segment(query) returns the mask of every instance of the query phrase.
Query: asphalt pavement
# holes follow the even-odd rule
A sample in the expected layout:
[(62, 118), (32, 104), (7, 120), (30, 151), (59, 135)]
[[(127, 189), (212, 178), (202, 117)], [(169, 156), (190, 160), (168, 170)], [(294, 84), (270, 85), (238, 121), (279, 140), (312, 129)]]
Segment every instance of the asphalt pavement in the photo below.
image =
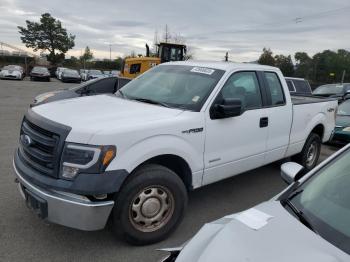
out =
[[(62, 88), (66, 88), (76, 84), (64, 84), (54, 79), (50, 82), (32, 82), (26, 79), (22, 81), (0, 80), (0, 203), (0, 261), (121, 261), (125, 262), (138, 261), (158, 261), (164, 254), (155, 250), (160, 248), (177, 246), (189, 239), (198, 231), (203, 224), (229, 214), (244, 210), (272, 197), (286, 186), (280, 177), (279, 163), (274, 163), (199, 189), (189, 194), (189, 204), (184, 220), (177, 230), (169, 239), (153, 245), (138, 247), (132, 246), (115, 237), (109, 228), (94, 232), (85, 232), (47, 223), (41, 220), (27, 208), (18, 191), (17, 186), (14, 182), (14, 172), (12, 166), (12, 156), (17, 145), (21, 120), (30, 103), (37, 94)], [(323, 145), (320, 160), (324, 159), (339, 148)]]

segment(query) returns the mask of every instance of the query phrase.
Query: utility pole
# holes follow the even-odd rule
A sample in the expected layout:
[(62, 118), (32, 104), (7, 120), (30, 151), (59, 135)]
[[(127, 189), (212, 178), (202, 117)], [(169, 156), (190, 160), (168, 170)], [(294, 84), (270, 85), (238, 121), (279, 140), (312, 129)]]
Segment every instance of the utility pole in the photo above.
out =
[(346, 70), (343, 70), (342, 78), (341, 82), (343, 85), (345, 77), (346, 73)]
[(110, 61), (112, 61), (111, 58), (111, 44), (109, 44), (109, 48), (110, 56)]
[(164, 38), (166, 43), (167, 43), (170, 37), (168, 26), (166, 23), (165, 29), (165, 33)]

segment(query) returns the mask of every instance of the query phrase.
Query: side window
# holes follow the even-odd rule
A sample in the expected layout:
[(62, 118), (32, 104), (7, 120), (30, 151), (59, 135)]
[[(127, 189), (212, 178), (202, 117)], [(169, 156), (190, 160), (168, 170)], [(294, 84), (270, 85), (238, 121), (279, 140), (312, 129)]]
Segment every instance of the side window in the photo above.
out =
[(231, 99), (229, 98), (241, 99), (244, 110), (245, 109), (262, 108), (262, 102), (259, 84), (257, 79), (256, 72), (239, 72), (233, 74), (227, 81), (221, 91), (221, 98), (224, 99)]
[(130, 66), (130, 70), (129, 73), (131, 74), (135, 74), (140, 72), (141, 70), (141, 65), (140, 63), (138, 64), (133, 64)]
[(267, 87), (270, 93), (271, 97), (271, 103), (273, 106), (277, 105), (281, 105), (285, 104), (283, 89), (278, 76), (276, 73), (272, 72), (264, 72), (265, 75), (267, 83)]
[(311, 93), (308, 83), (306, 81), (298, 80), (294, 80), (294, 84), (296, 88), (296, 91), (299, 93), (309, 94)]
[(288, 87), (289, 91), (292, 92), (296, 92), (296, 91), (291, 80), (286, 80)]
[(93, 83), (89, 85), (88, 89), (91, 90), (92, 93), (98, 94), (109, 93), (113, 93), (115, 90), (116, 79), (114, 78), (105, 78), (107, 79), (102, 79)]

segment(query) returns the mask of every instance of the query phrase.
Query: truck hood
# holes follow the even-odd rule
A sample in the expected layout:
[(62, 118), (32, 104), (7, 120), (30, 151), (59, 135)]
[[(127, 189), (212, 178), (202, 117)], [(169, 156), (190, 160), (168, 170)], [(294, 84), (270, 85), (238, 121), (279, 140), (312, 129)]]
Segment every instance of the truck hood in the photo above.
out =
[(253, 229), (231, 215), (226, 217), (205, 225), (185, 246), (180, 253), (176, 261), (179, 262), (189, 261), (196, 262), (210, 262), (214, 261), (227, 262), (241, 261), (258, 262), (288, 262), (303, 261), (308, 262), (313, 261), (324, 262), (349, 261), (349, 256), (340, 250), (330, 244), (325, 240), (305, 226), (285, 210), (278, 201), (269, 201), (254, 208), (254, 211), (258, 210), (270, 216), (265, 225), (258, 229)]
[[(72, 128), (71, 133), (75, 133), (75, 137), (80, 137), (79, 141), (73, 141), (76, 142), (87, 143), (92, 136), (99, 131), (108, 128), (119, 128), (135, 124), (142, 124), (163, 119), (174, 117), (182, 112), (182, 110), (172, 109), (156, 105), (123, 99), (111, 94), (106, 95), (87, 96), (57, 101), (50, 103), (40, 105), (32, 108), (33, 111), (45, 118), (63, 124)], [(69, 142), (69, 137), (66, 138)]]

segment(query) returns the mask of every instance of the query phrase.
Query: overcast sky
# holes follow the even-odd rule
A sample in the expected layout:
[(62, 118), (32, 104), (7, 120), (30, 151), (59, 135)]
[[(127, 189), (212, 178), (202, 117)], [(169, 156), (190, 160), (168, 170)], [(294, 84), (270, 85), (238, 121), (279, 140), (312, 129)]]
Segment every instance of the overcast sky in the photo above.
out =
[(0, 0), (0, 41), (22, 47), (17, 27), (25, 25), (25, 19), (38, 21), (41, 14), (47, 12), (56, 18), (60, 19), (69, 32), (76, 35), (75, 46), (73, 50), (69, 51), (68, 55), (79, 56), (83, 48), (87, 45), (91, 48), (97, 58), (109, 58), (109, 44), (112, 44), (112, 57), (127, 55), (133, 50), (137, 53), (144, 53), (144, 43), (152, 44), (156, 29), (161, 37), (167, 23), (171, 33), (180, 34), (186, 39), (186, 43), (196, 59), (217, 60), (222, 60), (226, 50), (230, 55), (230, 59), (236, 61), (252, 61), (257, 59), (263, 47), (270, 47), (274, 53), (293, 54), (297, 51), (305, 51), (311, 54), (327, 49), (336, 49), (343, 48), (350, 51), (350, 0), (248, 0), (242, 1), (230, 0), (226, 1), (212, 0), (178, 0), (174, 1), (160, 0), (127, 1), (113, 0), (58, 0)]

